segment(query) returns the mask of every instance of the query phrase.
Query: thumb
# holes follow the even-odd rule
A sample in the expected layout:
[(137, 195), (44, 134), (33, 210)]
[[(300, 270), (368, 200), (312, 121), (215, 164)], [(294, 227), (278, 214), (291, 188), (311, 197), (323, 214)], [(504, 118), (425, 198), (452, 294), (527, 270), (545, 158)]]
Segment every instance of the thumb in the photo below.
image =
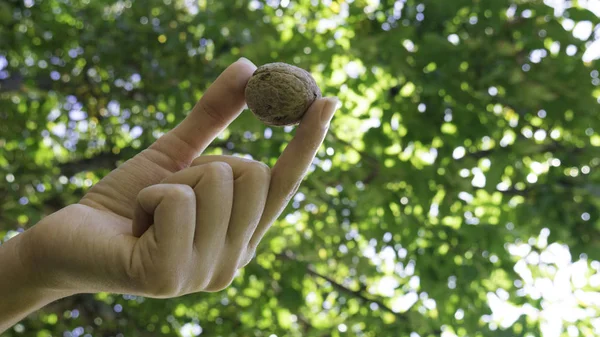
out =
[(143, 189), (138, 195), (138, 204), (135, 211), (132, 226), (132, 232), (134, 236), (139, 237), (147, 236), (160, 250), (172, 253), (176, 256), (190, 252), (193, 246), (196, 217), (196, 199), (194, 191), (190, 186), (177, 184), (157, 184)]

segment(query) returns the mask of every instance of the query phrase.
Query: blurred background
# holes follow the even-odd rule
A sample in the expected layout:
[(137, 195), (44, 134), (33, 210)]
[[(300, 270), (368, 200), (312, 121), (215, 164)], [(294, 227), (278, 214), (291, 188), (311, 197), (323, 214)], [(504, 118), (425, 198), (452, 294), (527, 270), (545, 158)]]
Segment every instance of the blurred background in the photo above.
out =
[[(272, 0), (264, 1), (220, 0), (0, 0), (0, 243), (29, 228), (46, 215), (76, 201), (99, 179), (180, 122), (219, 73), (242, 55), (259, 65), (280, 60), (310, 70), (325, 94), (338, 96), (343, 104), (304, 184), (262, 243), (256, 257), (226, 291), (160, 300), (103, 293), (70, 297), (36, 312), (3, 335), (7, 337), (176, 336), (412, 336), (516, 336), (571, 337), (600, 335), (600, 75), (600, 0)], [(272, 165), (294, 133), (294, 128), (267, 128), (246, 111), (205, 152), (249, 157)]]

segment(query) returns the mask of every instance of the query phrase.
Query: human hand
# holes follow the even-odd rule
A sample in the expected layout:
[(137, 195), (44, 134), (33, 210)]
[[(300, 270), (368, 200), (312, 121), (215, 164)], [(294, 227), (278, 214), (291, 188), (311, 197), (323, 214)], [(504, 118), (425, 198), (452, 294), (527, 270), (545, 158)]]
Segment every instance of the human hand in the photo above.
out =
[(247, 60), (239, 60), (222, 73), (182, 123), (159, 139), (151, 146), (113, 171), (92, 188), (78, 204), (69, 206), (49, 216), (24, 234), (21, 255), (25, 263), (35, 267), (30, 276), (45, 288), (72, 293), (107, 292), (132, 294), (159, 298), (172, 297), (200, 291), (219, 291), (230, 284), (237, 270), (249, 262), (261, 238), (281, 213), (296, 191), (324, 138), (337, 103), (336, 99), (320, 99), (313, 104), (298, 127), (295, 137), (288, 145), (272, 169), (259, 162), (228, 156), (198, 156), (219, 133), (241, 113), (245, 104), (243, 89), (256, 67)]

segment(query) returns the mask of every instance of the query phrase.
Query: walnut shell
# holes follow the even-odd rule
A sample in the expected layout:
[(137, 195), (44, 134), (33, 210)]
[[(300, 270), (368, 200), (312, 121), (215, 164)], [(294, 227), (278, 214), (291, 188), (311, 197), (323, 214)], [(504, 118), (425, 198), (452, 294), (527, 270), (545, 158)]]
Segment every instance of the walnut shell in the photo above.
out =
[(249, 80), (245, 90), (246, 101), (249, 108), (259, 120), (268, 125), (275, 126), (285, 126), (298, 124), (312, 103), (322, 95), (320, 90), (310, 73), (303, 69), (284, 63), (279, 62), (262, 65), (257, 69)]

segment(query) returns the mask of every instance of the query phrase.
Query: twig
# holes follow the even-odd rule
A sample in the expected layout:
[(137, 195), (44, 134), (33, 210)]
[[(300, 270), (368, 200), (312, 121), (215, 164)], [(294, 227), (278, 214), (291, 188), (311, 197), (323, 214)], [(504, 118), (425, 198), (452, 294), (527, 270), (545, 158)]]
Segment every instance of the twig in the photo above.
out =
[[(335, 288), (340, 291), (344, 293), (349, 294), (365, 302), (369, 302), (377, 304), (380, 308), (394, 315), (401, 321), (406, 321), (407, 317), (395, 311), (385, 304), (382, 300), (374, 298), (370, 295), (365, 294), (363, 291), (357, 290), (353, 290), (337, 282), (330, 277), (319, 273), (311, 266), (307, 264), (306, 270), (308, 274), (315, 277), (320, 278), (328, 282)], [(294, 253), (288, 252), (284, 254), (279, 254), (278, 257), (296, 262), (302, 262), (295, 258)]]

